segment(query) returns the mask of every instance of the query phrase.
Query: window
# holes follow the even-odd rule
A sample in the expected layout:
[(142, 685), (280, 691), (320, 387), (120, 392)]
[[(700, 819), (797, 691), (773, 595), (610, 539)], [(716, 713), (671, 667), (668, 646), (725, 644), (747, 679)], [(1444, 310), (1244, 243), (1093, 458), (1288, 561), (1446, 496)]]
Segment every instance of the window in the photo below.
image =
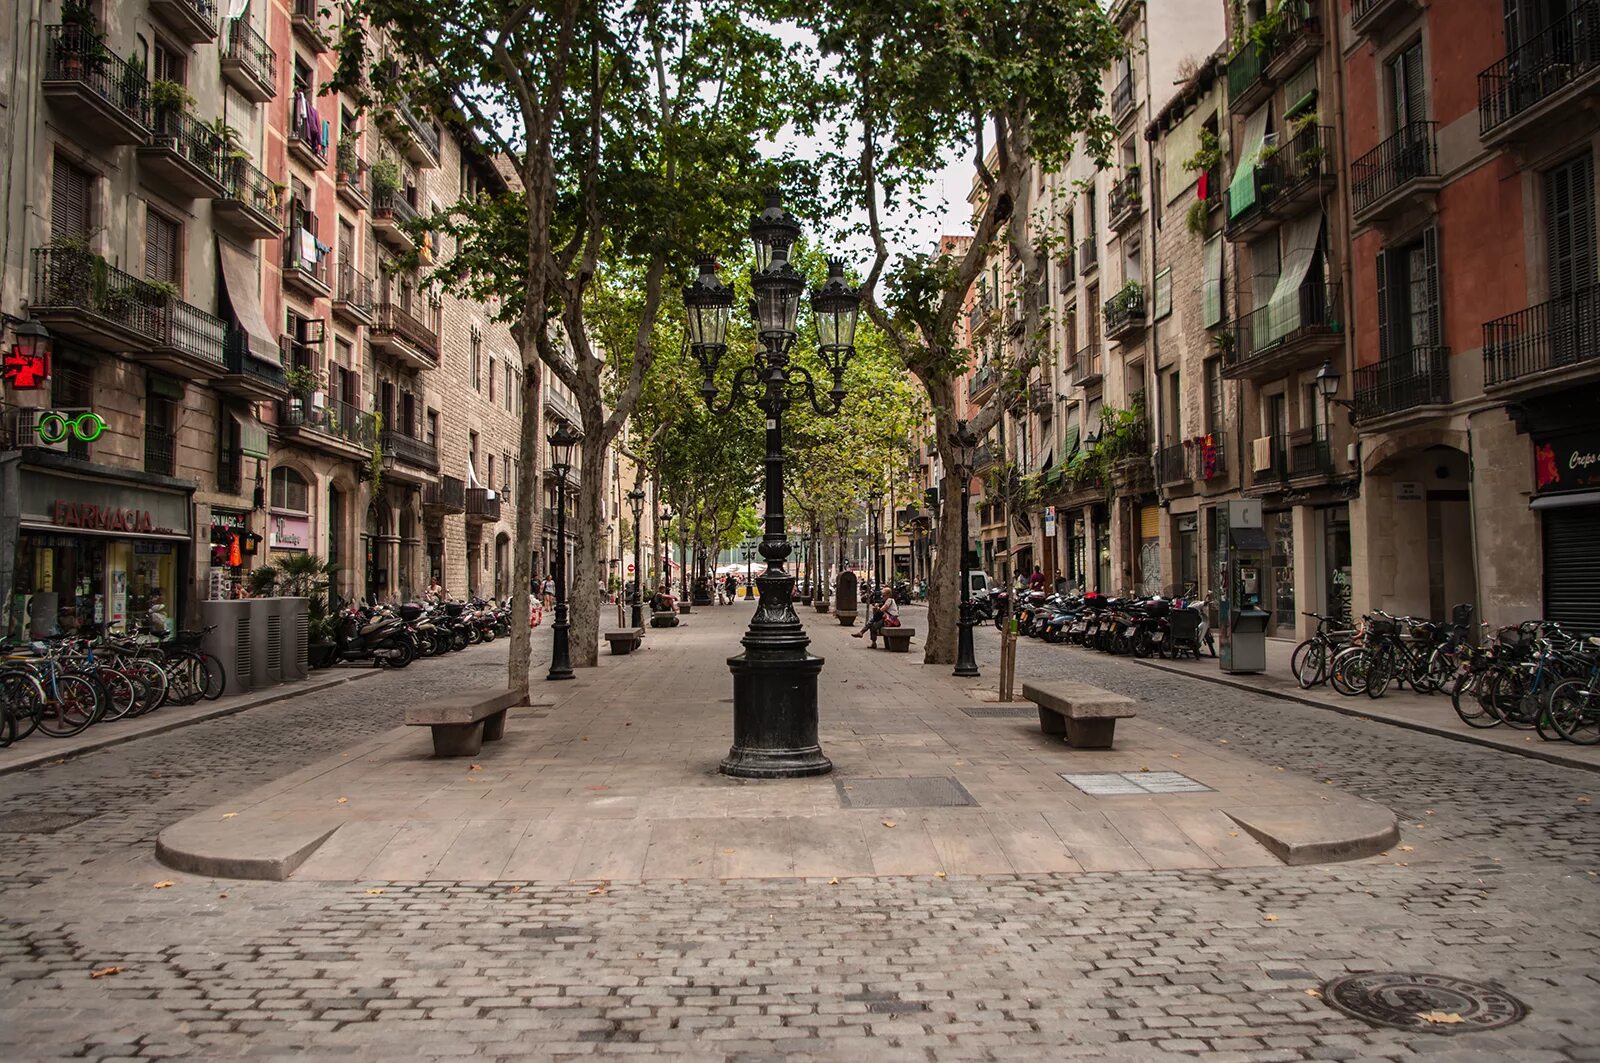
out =
[(155, 376), (147, 379), (147, 393), (145, 403), (144, 469), (148, 472), (168, 476), (173, 475), (175, 470), (175, 434), (176, 414), (175, 405)]
[(1124, 257), (1124, 282), (1142, 282), (1142, 243), (1140, 234), (1136, 229), (1123, 241)]
[(178, 49), (170, 48), (159, 40), (153, 46), (150, 74), (151, 80), (162, 80), (174, 82), (180, 85), (186, 84), (186, 52)]
[(505, 379), (504, 400), (506, 411), (512, 411), (514, 407), (513, 367), (508, 359), (504, 365)]
[(1203, 368), (1205, 384), (1204, 398), (1205, 402), (1205, 432), (1209, 434), (1220, 434), (1223, 430), (1223, 392), (1222, 359), (1214, 357), (1206, 360)]
[(1169, 315), (1172, 310), (1172, 279), (1170, 267), (1160, 271), (1156, 276), (1154, 283), (1154, 302), (1155, 316), (1158, 320)]
[(477, 432), (473, 431), (469, 433), (469, 457), (470, 467), (475, 477), (479, 464), (479, 436)]
[(1281, 269), (1280, 256), (1279, 234), (1275, 232), (1250, 244), (1251, 265), (1253, 269), (1252, 284), (1252, 308), (1257, 309), (1268, 305), (1276, 288)]
[(91, 184), (93, 179), (88, 172), (66, 161), (58, 155), (54, 158), (51, 197), (51, 235), (56, 241), (86, 239), (91, 231)]
[(272, 508), (300, 512), (308, 512), (308, 486), (306, 480), (294, 469), (284, 466), (278, 466), (272, 470), (270, 478), (270, 504)]
[(1417, 348), (1442, 344), (1436, 229), (1429, 227), (1414, 243), (1380, 252), (1377, 258), (1378, 320), (1380, 356), (1383, 360), (1404, 357)]
[(1203, 247), (1203, 289), (1202, 293), (1203, 315), (1203, 325), (1208, 328), (1215, 327), (1224, 321), (1224, 298), (1225, 284), (1223, 274), (1223, 237), (1219, 234), (1209, 239)]
[(145, 279), (176, 285), (179, 285), (179, 262), (180, 232), (178, 224), (147, 208), (145, 231), (146, 244), (145, 263)]
[(1399, 131), (1412, 123), (1426, 121), (1426, 88), (1423, 67), (1422, 45), (1419, 39), (1405, 48), (1387, 63), (1390, 94), (1390, 108), (1394, 131)]
[(438, 412), (431, 408), (426, 411), (425, 431), (426, 431), (425, 441), (433, 446), (437, 446), (438, 440)]
[(487, 485), (492, 491), (495, 487), (495, 456), (491, 453), (487, 458)]
[(491, 403), (495, 402), (496, 394), (496, 381), (497, 377), (496, 360), (492, 355), (488, 360), (488, 398)]
[(481, 333), (475, 325), (470, 331), (470, 380), (473, 390), (480, 390), (481, 360)]
[(1085, 209), (1084, 229), (1090, 239), (1094, 238), (1097, 231), (1097, 216), (1096, 205), (1097, 191), (1094, 187), (1086, 188), (1084, 195)]
[(1544, 187), (1549, 295), (1552, 299), (1565, 297), (1595, 284), (1597, 279), (1595, 209), (1595, 179), (1592, 153), (1587, 152), (1547, 172), (1544, 176)]

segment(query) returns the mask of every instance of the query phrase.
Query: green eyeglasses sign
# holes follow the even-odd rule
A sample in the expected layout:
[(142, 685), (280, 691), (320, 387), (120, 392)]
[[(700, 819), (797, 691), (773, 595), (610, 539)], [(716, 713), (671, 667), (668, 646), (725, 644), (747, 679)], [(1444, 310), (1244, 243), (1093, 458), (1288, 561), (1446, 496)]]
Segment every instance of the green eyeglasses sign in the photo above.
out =
[(101, 416), (91, 411), (73, 414), (49, 410), (40, 416), (36, 425), (37, 436), (43, 443), (54, 444), (64, 442), (71, 437), (83, 442), (92, 442), (100, 437), (106, 427), (106, 423)]

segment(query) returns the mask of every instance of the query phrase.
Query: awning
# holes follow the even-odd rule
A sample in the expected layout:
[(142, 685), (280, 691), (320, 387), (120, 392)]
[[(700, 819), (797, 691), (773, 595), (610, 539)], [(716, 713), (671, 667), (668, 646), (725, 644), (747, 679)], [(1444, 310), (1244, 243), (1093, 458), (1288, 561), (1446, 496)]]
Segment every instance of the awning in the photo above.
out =
[(249, 352), (256, 357), (273, 365), (281, 365), (281, 355), (272, 330), (267, 323), (260, 303), (257, 266), (250, 255), (218, 238), (217, 245), (224, 282), (233, 312), (249, 339)]
[(1320, 247), (1323, 213), (1315, 212), (1300, 217), (1284, 228), (1284, 245), (1281, 258), (1282, 269), (1268, 305), (1268, 312), (1255, 318), (1258, 323), (1253, 339), (1257, 348), (1269, 345), (1301, 327), (1302, 305), (1300, 289), (1310, 271)]
[(1539, 496), (1530, 501), (1530, 510), (1540, 510), (1600, 505), (1600, 491), (1587, 491)]
[(1235, 168), (1235, 176), (1228, 189), (1228, 215), (1232, 219), (1256, 203), (1257, 194), (1255, 168), (1266, 137), (1271, 112), (1270, 103), (1262, 106), (1245, 120), (1243, 147)]
[(1248, 527), (1230, 527), (1229, 531), (1230, 545), (1244, 549), (1266, 551), (1269, 546), (1269, 541), (1264, 530), (1260, 528)]
[(241, 452), (244, 456), (266, 459), (270, 457), (267, 429), (254, 419), (235, 413), (229, 413), (238, 428)]

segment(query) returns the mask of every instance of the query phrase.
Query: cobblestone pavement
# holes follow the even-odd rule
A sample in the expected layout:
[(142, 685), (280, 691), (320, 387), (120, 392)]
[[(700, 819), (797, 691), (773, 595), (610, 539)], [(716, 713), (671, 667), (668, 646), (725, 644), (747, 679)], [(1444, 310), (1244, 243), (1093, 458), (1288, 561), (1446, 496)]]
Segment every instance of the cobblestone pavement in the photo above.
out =
[[(1600, 835), (1593, 818), (1594, 775), (1268, 699), (1071, 649), (1023, 644), (1021, 675), (1068, 674), (1142, 698), (1141, 716), (1233, 745), (1395, 808), (1427, 844), (1359, 864), (1201, 872), (536, 886), (514, 883), (228, 884), (164, 872), (148, 855), (157, 828), (393, 724), (399, 699), (494, 679), (504, 649), (486, 646), (301, 704), (294, 700), (0, 780), (4, 880), (0, 880), (0, 1051), (7, 1059), (161, 1057), (429, 1058), (470, 1053), (509, 1059), (660, 1053), (696, 1058), (961, 1059), (965, 1058), (1600, 1060), (1592, 1015), (1600, 994)], [(1527, 1020), (1501, 1030), (1453, 1035), (1376, 1029), (1332, 1011), (1311, 993), (1325, 978), (1358, 969), (1438, 972), (1501, 984), (1531, 1006)], [(979, 638), (987, 678), (995, 675), (993, 630)]]

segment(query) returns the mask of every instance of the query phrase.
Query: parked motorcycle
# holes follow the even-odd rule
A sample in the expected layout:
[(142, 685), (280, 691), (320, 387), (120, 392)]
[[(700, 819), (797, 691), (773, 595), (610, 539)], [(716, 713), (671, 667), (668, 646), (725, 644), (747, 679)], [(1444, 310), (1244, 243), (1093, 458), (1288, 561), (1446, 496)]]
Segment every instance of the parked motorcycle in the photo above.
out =
[(386, 608), (351, 606), (340, 614), (339, 622), (335, 626), (335, 659), (344, 661), (371, 660), (376, 667), (404, 668), (416, 657), (415, 645), (400, 617)]

